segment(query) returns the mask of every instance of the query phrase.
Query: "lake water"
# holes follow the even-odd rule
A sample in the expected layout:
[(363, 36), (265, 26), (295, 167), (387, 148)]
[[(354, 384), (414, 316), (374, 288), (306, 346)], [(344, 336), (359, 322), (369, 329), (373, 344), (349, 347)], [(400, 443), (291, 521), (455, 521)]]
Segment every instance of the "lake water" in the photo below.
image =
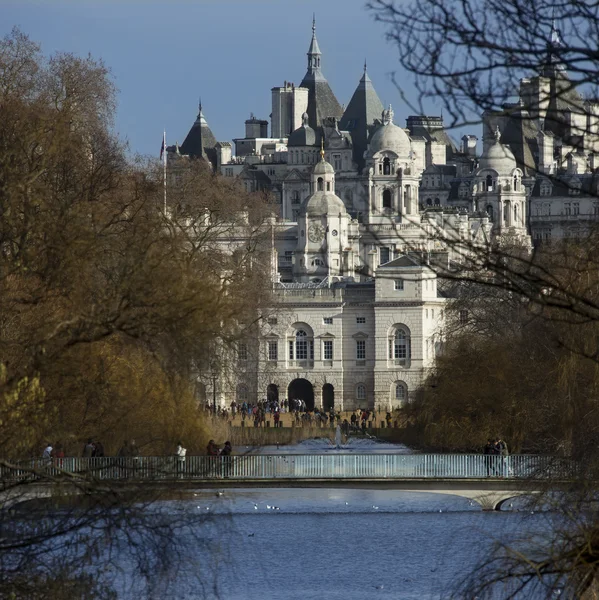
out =
[[(185, 600), (221, 598), (227, 600), (360, 600), (381, 599), (422, 600), (450, 598), (458, 582), (472, 571), (480, 560), (489, 555), (497, 541), (509, 543), (529, 532), (541, 536), (552, 528), (552, 513), (530, 512), (524, 499), (515, 500), (510, 511), (485, 512), (467, 499), (454, 496), (389, 490), (334, 488), (323, 489), (222, 489), (220, 497), (212, 490), (190, 492), (189, 498), (182, 501), (188, 511), (212, 515), (210, 520), (188, 535), (203, 538), (205, 545), (191, 547), (186, 556), (182, 556), (176, 574), (155, 598)], [(328, 442), (310, 441), (294, 446), (272, 450), (298, 453), (330, 451)], [(391, 445), (357, 440), (360, 451), (389, 452)], [(391, 446), (394, 452), (410, 452), (406, 447)], [(122, 597), (141, 597), (123, 592)], [(205, 573), (197, 578), (199, 568)], [(258, 452), (269, 453), (268, 447)]]

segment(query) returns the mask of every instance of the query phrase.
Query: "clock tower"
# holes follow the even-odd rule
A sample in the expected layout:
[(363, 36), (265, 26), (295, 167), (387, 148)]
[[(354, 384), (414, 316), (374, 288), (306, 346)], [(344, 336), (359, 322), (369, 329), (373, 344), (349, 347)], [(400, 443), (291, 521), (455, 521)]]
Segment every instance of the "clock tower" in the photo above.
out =
[(335, 193), (335, 170), (324, 158), (324, 150), (321, 148), (321, 159), (315, 166), (312, 174), (311, 187), (312, 194), (305, 202), (298, 220), (299, 227), (294, 272), (294, 277), (297, 281), (319, 283), (330, 277), (353, 275), (353, 257), (348, 243), (350, 219), (343, 202)]

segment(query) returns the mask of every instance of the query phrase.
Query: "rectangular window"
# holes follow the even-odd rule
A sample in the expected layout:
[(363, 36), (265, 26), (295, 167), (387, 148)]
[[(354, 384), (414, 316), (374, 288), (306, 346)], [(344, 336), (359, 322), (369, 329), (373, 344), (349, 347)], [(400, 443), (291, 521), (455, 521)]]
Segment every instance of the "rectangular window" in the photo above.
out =
[(333, 155), (334, 164), (334, 168), (336, 172), (341, 171), (342, 169), (341, 159), (341, 155), (337, 154)]
[(571, 204), (569, 203), (565, 203), (564, 206), (564, 213), (566, 216), (570, 216), (571, 214)]
[(573, 215), (579, 215), (579, 203), (573, 203)]
[(333, 318), (331, 317), (324, 317), (323, 320), (324, 324), (327, 325), (332, 325), (333, 323)]
[(396, 279), (394, 282), (394, 289), (397, 290), (403, 290), (404, 288), (404, 281), (401, 279)]
[(390, 248), (386, 247), (380, 247), (379, 252), (380, 259), (380, 263), (378, 264), (384, 264), (389, 262), (390, 260)]
[(364, 317), (357, 317), (356, 319), (356, 323), (359, 324), (365, 324), (366, 322), (366, 318)]
[(296, 360), (306, 360), (308, 357), (308, 344), (306, 340), (297, 339), (295, 349), (296, 353)]
[(461, 324), (465, 324), (468, 323), (468, 311), (466, 310), (460, 310), (459, 313), (459, 321)]
[(248, 348), (246, 343), (242, 342), (238, 344), (238, 359), (242, 361), (247, 361), (248, 357)]
[(276, 325), (277, 323), (278, 322), (276, 317), (269, 317), (267, 321), (269, 325)]
[(277, 361), (278, 359), (278, 342), (276, 341), (269, 341), (268, 344), (268, 360), (271, 361)]
[(356, 359), (359, 360), (365, 360), (366, 356), (366, 341), (364, 340), (356, 340)]
[(289, 341), (289, 360), (294, 360), (294, 345), (293, 341)]
[(324, 360), (333, 360), (333, 341), (331, 340), (325, 340), (323, 343), (323, 349), (324, 351), (323, 356)]

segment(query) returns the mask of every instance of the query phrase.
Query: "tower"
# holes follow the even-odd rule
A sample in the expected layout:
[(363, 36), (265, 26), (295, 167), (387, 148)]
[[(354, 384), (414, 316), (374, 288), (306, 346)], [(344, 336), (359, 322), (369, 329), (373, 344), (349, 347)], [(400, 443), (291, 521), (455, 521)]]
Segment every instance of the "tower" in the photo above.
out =
[(331, 117), (341, 118), (343, 113), (342, 107), (336, 98), (321, 70), (321, 59), (322, 55), (317, 40), (315, 32), (315, 19), (313, 19), (312, 32), (312, 37), (308, 53), (307, 52), (308, 62), (307, 71), (299, 87), (308, 88), (308, 103), (307, 110), (310, 126), (314, 128), (321, 126), (324, 118)]

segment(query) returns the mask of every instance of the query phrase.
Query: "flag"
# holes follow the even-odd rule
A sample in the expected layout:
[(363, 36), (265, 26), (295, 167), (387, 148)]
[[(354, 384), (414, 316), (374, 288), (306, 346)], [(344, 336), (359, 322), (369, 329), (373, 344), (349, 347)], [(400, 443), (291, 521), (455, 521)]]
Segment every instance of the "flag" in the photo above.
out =
[(162, 160), (164, 155), (165, 160), (166, 158), (166, 134), (164, 130), (163, 137), (160, 153), (160, 160)]

